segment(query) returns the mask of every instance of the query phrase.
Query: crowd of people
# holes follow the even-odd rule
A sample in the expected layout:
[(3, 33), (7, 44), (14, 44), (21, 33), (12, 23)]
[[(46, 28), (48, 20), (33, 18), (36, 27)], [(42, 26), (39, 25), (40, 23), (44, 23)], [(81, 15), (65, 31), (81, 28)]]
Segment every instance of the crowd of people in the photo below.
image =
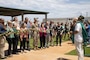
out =
[[(4, 34), (2, 33), (8, 32), (7, 34), (1, 35), (0, 36), (0, 58), (2, 59), (6, 58), (5, 55), (4, 50), (5, 44), (5, 40), (7, 41), (8, 45), (8, 55), (6, 56), (12, 56), (12, 54), (18, 54), (18, 52), (23, 52), (21, 53), (25, 52), (25, 50), (31, 51), (30, 50), (30, 39), (33, 38), (33, 42), (32, 46), (33, 44), (33, 49), (36, 50), (45, 48), (49, 48), (49, 46), (62, 46), (62, 39), (63, 35), (65, 39), (66, 35), (68, 35), (72, 41), (73, 44), (74, 42), (74, 34), (77, 34), (78, 32), (76, 31), (76, 33), (73, 31), (77, 30), (79, 29), (75, 29), (80, 27), (76, 27), (76, 24), (78, 19), (75, 18), (73, 21), (73, 22), (70, 23), (70, 25), (69, 27), (69, 23), (66, 22), (65, 25), (63, 22), (59, 22), (55, 23), (53, 21), (47, 22), (49, 21), (43, 22), (40, 24), (38, 23), (38, 19), (36, 18), (34, 18), (34, 22), (31, 22), (26, 16), (25, 20), (21, 21), (19, 21), (17, 17), (14, 17), (14, 19), (6, 22), (8, 23), (6, 24), (5, 25), (4, 19), (0, 18), (0, 34)], [(86, 30), (88, 33), (89, 38), (90, 38), (90, 22), (88, 25), (88, 23), (84, 23)], [(19, 41), (20, 42), (20, 46), (19, 51), (17, 47), (19, 46), (18, 43)], [(77, 40), (77, 36), (75, 35), (76, 40)], [(88, 42), (90, 42), (90, 39), (89, 40), (88, 38)], [(54, 41), (56, 41), (55, 43), (54, 45)], [(39, 47), (39, 43), (40, 41), (40, 45)], [(53, 39), (56, 38), (55, 40)]]

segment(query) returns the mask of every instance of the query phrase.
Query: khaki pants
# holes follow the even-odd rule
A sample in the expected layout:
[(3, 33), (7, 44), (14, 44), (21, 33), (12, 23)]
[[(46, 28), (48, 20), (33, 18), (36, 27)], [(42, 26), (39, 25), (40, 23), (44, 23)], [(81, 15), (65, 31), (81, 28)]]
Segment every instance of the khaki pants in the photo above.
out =
[(50, 33), (47, 33), (46, 37), (44, 38), (46, 38), (45, 41), (45, 47), (49, 47), (50, 43)]
[(4, 51), (5, 43), (5, 39), (7, 39), (3, 36), (1, 36), (0, 39), (0, 58), (4, 58), (5, 56)]
[(75, 45), (77, 52), (78, 56), (78, 60), (84, 60), (84, 54), (82, 44), (84, 43), (75, 41)]
[(4, 54), (5, 56), (4, 52), (4, 48), (0, 48), (0, 58), (4, 58), (5, 57)]
[(38, 43), (39, 35), (37, 32), (34, 32), (33, 39), (33, 45), (34, 47), (38, 47)]

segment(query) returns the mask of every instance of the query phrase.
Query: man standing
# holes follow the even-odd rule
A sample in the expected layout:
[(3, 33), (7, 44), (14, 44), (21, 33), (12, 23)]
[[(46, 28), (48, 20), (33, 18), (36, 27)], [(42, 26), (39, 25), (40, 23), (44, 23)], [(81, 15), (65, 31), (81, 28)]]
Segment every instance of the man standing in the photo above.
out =
[[(5, 36), (0, 36), (0, 59), (5, 59), (4, 49), (5, 45), (5, 38), (6, 40)], [(0, 34), (2, 34), (6, 32), (4, 25), (4, 20), (2, 19), (0, 19)]]
[(45, 47), (49, 48), (50, 38), (50, 31), (49, 26), (49, 22), (47, 21), (45, 26), (46, 30), (46, 38), (45, 43)]
[(78, 19), (79, 18), (75, 18), (74, 17), (73, 22), (71, 25), (70, 29), (71, 37), (70, 37), (72, 41), (73, 45), (74, 43), (74, 32), (76, 23)]
[[(29, 46), (30, 40), (29, 42), (30, 37), (30, 33), (31, 31), (29, 29), (28, 34), (28, 39), (26, 41), (27, 48), (26, 48), (29, 52), (30, 50), (30, 44)], [(31, 27), (28, 17), (26, 17), (24, 23), (26, 24), (26, 28), (28, 29), (32, 28)]]
[(78, 54), (78, 60), (84, 60), (84, 59), (83, 46), (82, 48), (83, 44), (83, 41), (85, 41), (85, 36), (83, 35), (86, 35), (84, 26), (82, 22), (83, 22), (84, 18), (83, 16), (79, 16), (78, 19), (78, 21), (75, 26), (74, 37), (75, 46)]
[[(14, 17), (12, 24), (13, 22), (13, 28), (14, 32), (16, 32), (20, 31), (20, 25), (17, 17)], [(15, 53), (13, 54), (17, 54), (18, 52), (18, 48), (16, 47), (18, 47), (19, 35), (20, 34), (15, 33), (14, 36), (15, 34), (15, 40), (14, 38), (15, 41), (14, 43), (15, 45), (14, 49), (15, 47)]]
[(50, 32), (50, 46), (54, 46), (53, 41), (54, 43), (53, 38), (53, 29), (54, 31), (53, 27), (54, 23), (53, 21), (50, 21), (50, 26), (49, 24)]
[(38, 50), (38, 44), (39, 34), (38, 29), (39, 31), (38, 25), (38, 21), (35, 17), (34, 19), (34, 22), (32, 26), (33, 32), (33, 44), (34, 50)]
[(59, 39), (59, 46), (61, 46), (62, 38), (63, 29), (59, 22), (57, 22), (57, 26), (56, 29), (57, 33), (56, 38), (56, 46), (58, 46), (58, 37)]

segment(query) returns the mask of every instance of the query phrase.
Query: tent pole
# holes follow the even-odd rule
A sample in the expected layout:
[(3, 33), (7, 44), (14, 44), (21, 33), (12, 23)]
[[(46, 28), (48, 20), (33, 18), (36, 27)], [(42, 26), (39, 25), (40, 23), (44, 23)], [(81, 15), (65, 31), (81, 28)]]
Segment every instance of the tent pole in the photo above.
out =
[(22, 21), (24, 21), (24, 14), (22, 13), (21, 17), (22, 15)]
[(47, 14), (45, 14), (45, 23), (47, 20)]

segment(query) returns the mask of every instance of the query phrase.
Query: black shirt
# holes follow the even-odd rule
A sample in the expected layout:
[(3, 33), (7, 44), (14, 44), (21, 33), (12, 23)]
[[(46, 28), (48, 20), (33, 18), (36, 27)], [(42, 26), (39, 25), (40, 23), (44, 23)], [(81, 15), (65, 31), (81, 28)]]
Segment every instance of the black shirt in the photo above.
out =
[(57, 34), (60, 34), (62, 31), (63, 30), (62, 26), (57, 26), (56, 28)]

